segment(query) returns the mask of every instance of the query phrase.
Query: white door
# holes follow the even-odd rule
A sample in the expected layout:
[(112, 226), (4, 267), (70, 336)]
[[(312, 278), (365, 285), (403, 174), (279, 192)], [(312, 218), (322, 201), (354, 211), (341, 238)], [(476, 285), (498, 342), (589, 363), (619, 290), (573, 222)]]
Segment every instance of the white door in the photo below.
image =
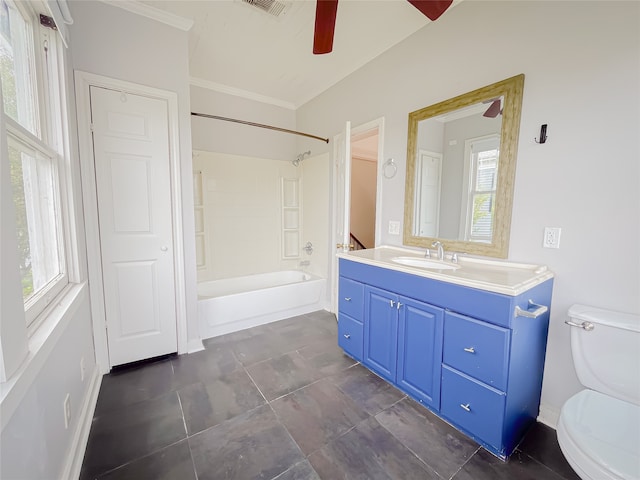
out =
[[(348, 120), (342, 133), (336, 136), (335, 141), (334, 154), (335, 162), (334, 167), (335, 205), (333, 218), (336, 246), (338, 251), (349, 251), (350, 237), (350, 199), (351, 177), (351, 125)], [(332, 263), (332, 311), (337, 314), (338, 302), (338, 258), (334, 255)]]
[(414, 224), (418, 231), (413, 233), (419, 236), (434, 237), (438, 237), (441, 182), (441, 174), (442, 154), (420, 150), (416, 172), (416, 204)]
[(177, 351), (176, 295), (175, 288), (172, 230), (168, 111), (167, 101), (91, 86), (90, 91), (94, 154), (105, 309), (110, 367)]

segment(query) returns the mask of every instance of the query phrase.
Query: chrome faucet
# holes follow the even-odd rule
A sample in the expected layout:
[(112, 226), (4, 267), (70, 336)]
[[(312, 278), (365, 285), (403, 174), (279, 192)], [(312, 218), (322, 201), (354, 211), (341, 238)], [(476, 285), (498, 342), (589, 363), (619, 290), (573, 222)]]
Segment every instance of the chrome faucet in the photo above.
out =
[(444, 249), (442, 243), (439, 241), (434, 241), (431, 246), (437, 248), (437, 256), (439, 261), (444, 261)]

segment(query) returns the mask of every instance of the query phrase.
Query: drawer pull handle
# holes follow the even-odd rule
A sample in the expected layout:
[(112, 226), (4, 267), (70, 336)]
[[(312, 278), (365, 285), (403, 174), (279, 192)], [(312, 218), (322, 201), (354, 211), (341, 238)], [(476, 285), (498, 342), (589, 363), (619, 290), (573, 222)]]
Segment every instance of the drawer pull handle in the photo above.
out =
[(390, 300), (390, 307), (393, 308), (395, 304), (396, 303), (392, 300)]
[(466, 411), (469, 412), (471, 411), (469, 402), (468, 404), (460, 404), (460, 407)]
[[(514, 316), (516, 317), (520, 316), (530, 318), (536, 318), (542, 315), (548, 311), (548, 307), (534, 303), (531, 299), (528, 302), (528, 306), (526, 310), (524, 310), (517, 306), (515, 308)], [(530, 309), (535, 308), (532, 310)]]
[(345, 339), (350, 339), (351, 335), (349, 334), (345, 334), (343, 335)]
[(475, 351), (474, 347), (469, 347), (462, 349), (466, 352), (471, 353), (475, 353)]
[(350, 302), (352, 300), (351, 297), (345, 297), (344, 299), (345, 301)]

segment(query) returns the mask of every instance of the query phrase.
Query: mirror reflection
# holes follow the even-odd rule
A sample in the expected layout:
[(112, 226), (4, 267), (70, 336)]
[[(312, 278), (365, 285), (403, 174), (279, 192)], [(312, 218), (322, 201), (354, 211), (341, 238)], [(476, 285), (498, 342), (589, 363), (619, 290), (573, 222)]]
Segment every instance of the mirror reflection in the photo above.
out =
[(416, 111), (409, 114), (409, 123), (405, 201), (404, 244), (429, 248), (435, 240), (439, 240), (450, 250), (504, 258), (507, 256), (515, 162), (524, 76), (520, 75)]
[(415, 236), (462, 240), (491, 243), (498, 167), (499, 163), (500, 136), (502, 121), (501, 108), (503, 96), (418, 122), (418, 128), (415, 175), (415, 210), (413, 222), (413, 232)]

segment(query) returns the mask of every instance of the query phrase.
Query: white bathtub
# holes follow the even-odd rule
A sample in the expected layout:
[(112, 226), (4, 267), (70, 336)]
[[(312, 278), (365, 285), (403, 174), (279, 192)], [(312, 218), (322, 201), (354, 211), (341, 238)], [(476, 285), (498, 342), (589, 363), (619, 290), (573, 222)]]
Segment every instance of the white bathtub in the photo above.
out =
[(325, 308), (324, 296), (326, 280), (301, 271), (282, 271), (255, 275), (210, 281), (198, 283), (198, 315), (201, 337), (208, 338), (299, 315)]

